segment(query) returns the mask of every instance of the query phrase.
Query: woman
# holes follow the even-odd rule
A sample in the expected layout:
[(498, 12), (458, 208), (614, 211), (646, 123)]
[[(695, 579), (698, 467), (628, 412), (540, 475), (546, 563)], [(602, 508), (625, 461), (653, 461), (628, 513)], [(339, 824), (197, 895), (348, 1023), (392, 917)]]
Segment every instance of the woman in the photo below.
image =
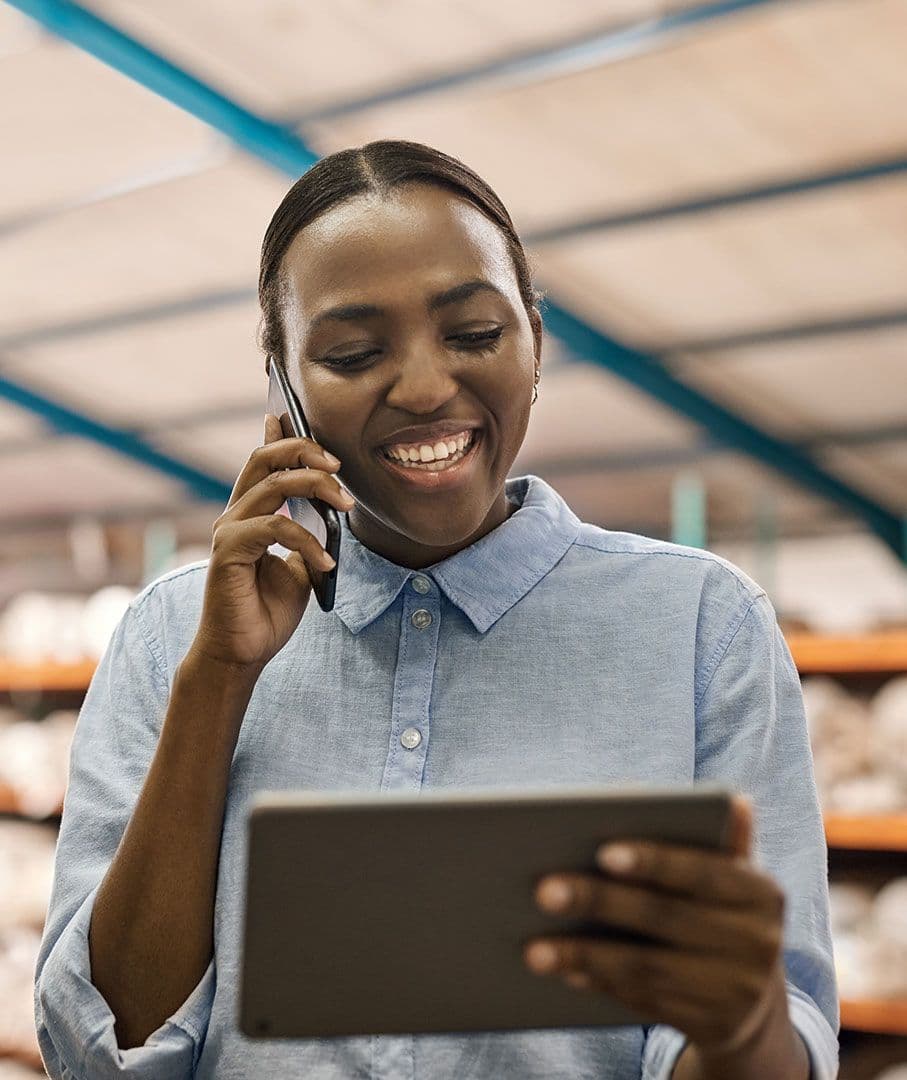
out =
[[(507, 212), (486, 184), (459, 161), (419, 144), (385, 141), (326, 157), (290, 189), (265, 234), (260, 277), (264, 351), (284, 364), (311, 425), (313, 441), (282, 438), (272, 416), (214, 529), (211, 559), (158, 579), (132, 604), (94, 678), (76, 731), (51, 904), (36, 973), (36, 1014), (42, 1051), (52, 1077), (383, 1078), (802, 1078), (835, 1076), (837, 1004), (828, 927), (825, 848), (797, 677), (765, 593), (735, 567), (706, 552), (582, 524), (553, 489), (535, 476), (506, 479), (525, 433), (541, 372), (542, 321), (524, 253)], [(737, 856), (636, 844), (634, 864), (603, 862), (599, 876), (552, 872), (535, 894), (540, 907), (656, 934), (658, 946), (621, 946), (580, 938), (534, 942), (526, 950), (527, 972), (570, 981), (578, 993), (608, 993), (653, 1020), (642, 1027), (252, 1042), (235, 1028), (247, 802), (261, 788), (425, 789), (496, 785), (722, 780), (748, 796), (736, 804)], [(317, 495), (344, 513), (335, 610), (325, 613), (310, 603), (309, 571), (330, 559), (310, 533), (276, 511), (293, 496)], [(277, 542), (290, 552), (285, 561), (267, 550)]]

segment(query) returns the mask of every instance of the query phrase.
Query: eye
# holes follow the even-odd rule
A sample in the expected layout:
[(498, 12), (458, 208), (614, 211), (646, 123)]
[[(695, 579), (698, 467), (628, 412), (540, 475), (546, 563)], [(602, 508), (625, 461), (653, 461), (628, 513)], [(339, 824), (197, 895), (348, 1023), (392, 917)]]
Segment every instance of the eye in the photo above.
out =
[[(504, 330), (503, 325), (484, 331), (468, 332), (451, 336), (450, 340), (463, 343), (463, 346), (473, 351), (483, 351), (487, 349), (493, 349)], [(321, 362), (327, 366), (343, 370), (353, 369), (364, 364), (374, 356), (378, 354), (379, 350), (371, 350), (361, 353), (321, 358)]]
[(484, 348), (494, 348), (503, 331), (504, 327), (500, 326), (486, 331), (469, 332), (457, 335), (453, 335), (452, 340), (463, 342), (466, 346), (479, 347), (476, 351), (480, 351)]

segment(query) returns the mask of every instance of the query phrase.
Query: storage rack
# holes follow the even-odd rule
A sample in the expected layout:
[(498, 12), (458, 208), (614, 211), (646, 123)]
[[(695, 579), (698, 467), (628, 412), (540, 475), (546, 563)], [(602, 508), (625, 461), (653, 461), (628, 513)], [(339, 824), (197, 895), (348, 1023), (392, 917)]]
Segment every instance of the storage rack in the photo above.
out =
[[(891, 631), (856, 637), (826, 637), (803, 633), (787, 633), (786, 638), (800, 675), (878, 675), (907, 673), (907, 631)], [(825, 815), (825, 831), (830, 851), (870, 852), (897, 857), (907, 855), (907, 811), (901, 814), (864, 817), (829, 813)], [(26, 665), (0, 660), (0, 695), (31, 693), (67, 696), (84, 693), (95, 665), (87, 661), (70, 664), (53, 663)], [(907, 1036), (907, 1001), (889, 1000), (841, 1000), (841, 1030), (886, 1035)], [(19, 814), (12, 792), (0, 784), (0, 814)]]

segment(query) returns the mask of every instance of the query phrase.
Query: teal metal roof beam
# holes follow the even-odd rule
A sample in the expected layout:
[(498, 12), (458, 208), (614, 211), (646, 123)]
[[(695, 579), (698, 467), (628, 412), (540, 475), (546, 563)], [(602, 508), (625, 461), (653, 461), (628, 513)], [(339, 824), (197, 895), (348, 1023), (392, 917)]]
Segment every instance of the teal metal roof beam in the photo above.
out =
[(62, 434), (73, 435), (91, 440), (185, 484), (195, 497), (226, 503), (232, 490), (231, 485), (192, 466), (157, 450), (141, 437), (87, 416), (22, 384), (0, 376), (0, 397), (36, 415)]
[[(532, 459), (524, 463), (524, 467), (543, 474), (574, 475), (602, 474), (654, 468), (669, 468), (698, 463), (705, 458), (729, 452), (728, 444), (713, 438), (705, 437), (685, 447), (661, 447), (603, 454), (588, 454)], [(907, 422), (862, 429), (824, 432), (807, 440), (798, 440), (790, 443), (796, 450), (809, 455), (829, 449), (871, 446), (880, 442), (907, 441)], [(171, 430), (168, 422), (166, 429)]]
[(801, 195), (825, 189), (899, 176), (907, 173), (907, 153), (848, 169), (824, 172), (757, 186), (686, 199), (557, 224), (525, 233), (523, 242), (537, 246), (595, 233), (642, 225), (756, 203), (762, 203), (781, 198)]
[(191, 296), (120, 309), (113, 311), (41, 326), (26, 327), (0, 336), (0, 352), (67, 340), (196, 314), (257, 300), (257, 289), (248, 286), (229, 289), (218, 289)]
[(11, 4), (42, 24), (49, 30), (79, 47), (229, 137), (239, 146), (254, 156), (295, 177), (308, 170), (319, 159), (290, 128), (255, 115), (83, 7), (68, 0), (7, 0)]
[(287, 110), (286, 121), (298, 127), (357, 114), (371, 108), (457, 89), (486, 81), (503, 82), (509, 87), (521, 84), (536, 84), (546, 79), (602, 66), (655, 50), (675, 41), (678, 36), (716, 20), (758, 7), (795, 3), (801, 0), (723, 0), (691, 7), (616, 28), (612, 25), (590, 34), (588, 30), (572, 38), (555, 44), (532, 48), (511, 55), (490, 60), (433, 78), (416, 80), (383, 90), (311, 109)]
[(828, 472), (815, 462), (808, 453), (759, 429), (741, 416), (713, 401), (672, 374), (656, 359), (618, 343), (548, 299), (544, 316), (547, 327), (562, 340), (577, 358), (600, 366), (707, 429), (712, 438), (748, 455), (858, 517), (902, 559), (907, 560), (907, 526), (902, 518)]

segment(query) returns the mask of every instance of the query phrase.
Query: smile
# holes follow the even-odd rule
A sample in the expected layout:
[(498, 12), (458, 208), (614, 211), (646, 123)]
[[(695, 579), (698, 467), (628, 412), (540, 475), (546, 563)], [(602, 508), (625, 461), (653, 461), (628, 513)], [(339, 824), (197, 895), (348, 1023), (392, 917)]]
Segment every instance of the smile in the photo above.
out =
[(472, 429), (453, 436), (449, 436), (435, 444), (417, 444), (392, 446), (378, 452), (379, 459), (394, 475), (401, 477), (418, 487), (434, 490), (445, 489), (466, 480), (471, 473), (477, 449), (481, 442), (481, 432)]

